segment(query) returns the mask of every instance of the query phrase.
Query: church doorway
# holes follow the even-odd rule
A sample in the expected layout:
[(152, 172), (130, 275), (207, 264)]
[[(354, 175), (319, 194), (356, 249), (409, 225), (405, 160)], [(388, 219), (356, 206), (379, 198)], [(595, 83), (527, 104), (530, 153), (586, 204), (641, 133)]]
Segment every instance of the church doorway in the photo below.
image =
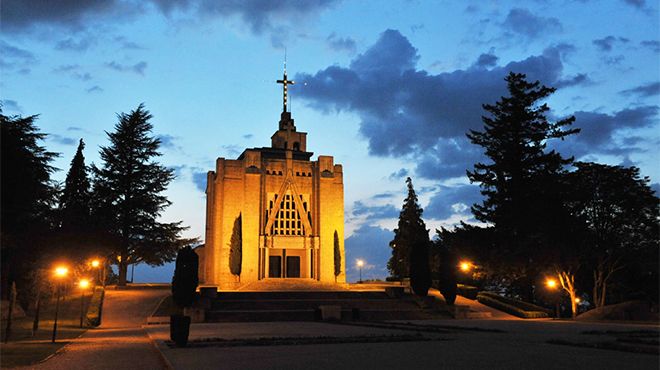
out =
[(267, 275), (271, 278), (281, 278), (282, 276), (281, 271), (282, 261), (282, 257), (280, 256), (269, 256), (269, 275)]
[(299, 278), (300, 276), (300, 257), (296, 256), (287, 256), (286, 259), (286, 277), (289, 278)]

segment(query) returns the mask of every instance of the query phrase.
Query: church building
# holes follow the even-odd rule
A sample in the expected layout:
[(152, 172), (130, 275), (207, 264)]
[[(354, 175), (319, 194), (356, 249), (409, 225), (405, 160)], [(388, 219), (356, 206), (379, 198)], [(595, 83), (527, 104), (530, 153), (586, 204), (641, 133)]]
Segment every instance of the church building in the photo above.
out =
[[(311, 160), (313, 153), (307, 150), (307, 133), (298, 131), (287, 105), (287, 85), (295, 83), (287, 78), (285, 66), (283, 79), (276, 82), (283, 84), (283, 107), (278, 128), (271, 137), (271, 146), (245, 149), (237, 159), (217, 158), (215, 170), (207, 173), (206, 202), (206, 230), (205, 247), (197, 249), (200, 256), (200, 282), (205, 285), (214, 285), (222, 289), (234, 289), (249, 283), (265, 279), (308, 279), (331, 283), (345, 283), (343, 173), (341, 164), (335, 164), (332, 156), (319, 155), (317, 161)], [(335, 244), (337, 244), (340, 258), (339, 274), (335, 276)]]

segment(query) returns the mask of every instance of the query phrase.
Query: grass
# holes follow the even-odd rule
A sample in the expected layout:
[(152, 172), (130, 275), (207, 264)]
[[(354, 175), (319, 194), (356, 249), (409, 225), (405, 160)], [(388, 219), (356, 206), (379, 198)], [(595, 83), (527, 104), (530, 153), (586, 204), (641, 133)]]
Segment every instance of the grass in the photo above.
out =
[[(22, 318), (13, 318), (12, 327), (8, 343), (4, 344), (6, 324), (6, 319), (1, 322), (2, 328), (1, 333), (3, 341), (0, 345), (1, 368), (31, 365), (44, 360), (75, 338), (85, 332), (88, 328), (80, 328), (80, 294), (70, 294), (60, 301), (60, 305), (56, 343), (51, 343), (55, 309), (55, 297), (42, 301), (39, 326), (38, 330), (32, 336), (33, 318), (33, 313), (29, 311), (27, 316)], [(85, 310), (87, 307), (91, 295), (88, 291), (85, 297)]]

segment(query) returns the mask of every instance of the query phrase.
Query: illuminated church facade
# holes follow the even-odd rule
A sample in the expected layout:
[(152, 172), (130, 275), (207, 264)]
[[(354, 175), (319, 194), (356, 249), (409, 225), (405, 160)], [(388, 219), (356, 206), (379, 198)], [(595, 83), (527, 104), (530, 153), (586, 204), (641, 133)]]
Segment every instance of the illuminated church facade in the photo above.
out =
[[(345, 283), (343, 170), (341, 164), (335, 164), (332, 156), (319, 155), (316, 161), (311, 160), (313, 153), (307, 151), (306, 139), (307, 133), (298, 131), (287, 107), (287, 85), (295, 82), (287, 80), (286, 67), (283, 79), (276, 82), (283, 84), (284, 100), (278, 130), (272, 135), (270, 147), (246, 149), (237, 159), (218, 158), (214, 170), (207, 173), (206, 202), (206, 230), (205, 247), (197, 249), (200, 256), (200, 282), (206, 285), (214, 285), (222, 289), (234, 289), (249, 283), (265, 279), (305, 279), (335, 283)], [(240, 274), (233, 274), (230, 264), (232, 234), (241, 236), (240, 259)], [(335, 276), (335, 244), (337, 244), (340, 258), (339, 274)]]

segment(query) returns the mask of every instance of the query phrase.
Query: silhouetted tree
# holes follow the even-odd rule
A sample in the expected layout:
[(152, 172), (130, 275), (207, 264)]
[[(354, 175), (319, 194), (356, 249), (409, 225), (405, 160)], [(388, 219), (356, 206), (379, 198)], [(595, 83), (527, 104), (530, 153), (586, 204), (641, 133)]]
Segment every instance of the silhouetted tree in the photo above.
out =
[(119, 285), (126, 285), (127, 265), (144, 262), (149, 265), (156, 266), (172, 260), (180, 246), (192, 242), (178, 238), (183, 229), (181, 222), (169, 223), (161, 223), (156, 220), (171, 203), (162, 193), (174, 177), (173, 171), (155, 162), (154, 158), (161, 155), (158, 150), (161, 143), (159, 139), (151, 136), (152, 125), (149, 121), (152, 117), (142, 104), (128, 114), (122, 113), (118, 115), (119, 121), (115, 126), (115, 131), (107, 134), (111, 142), (109, 146), (101, 148), (100, 155), (104, 165), (100, 168), (94, 166), (93, 209), (94, 217), (115, 240), (113, 251), (118, 260)]
[(57, 199), (57, 189), (50, 176), (57, 169), (50, 165), (57, 154), (48, 151), (38, 143), (46, 137), (35, 125), (36, 115), (25, 117), (3, 115), (0, 106), (1, 170), (1, 207), (0, 224), (1, 232), (0, 249), (2, 283), (0, 289), (4, 298), (8, 297), (9, 288), (12, 281), (17, 281), (17, 288), (19, 292), (29, 284), (26, 278), (34, 268), (35, 261), (41, 254), (44, 244), (43, 239), (54, 227), (53, 209)]
[(238, 277), (240, 282), (240, 276), (242, 268), (242, 218), (240, 214), (235, 220), (232, 233), (230, 240), (229, 263), (230, 272)]
[(635, 167), (612, 166), (594, 163), (576, 162), (577, 170), (568, 175), (568, 184), (573, 191), (568, 203), (572, 215), (581, 221), (586, 230), (583, 238), (575, 243), (581, 249), (582, 267), (591, 272), (592, 284), (592, 299), (595, 306), (600, 307), (606, 304), (611, 283), (616, 275), (620, 294), (625, 298), (626, 293), (645, 291), (647, 297), (657, 301), (658, 297), (658, 252), (660, 248), (658, 218), (660, 209), (658, 199), (648, 184), (649, 177), (640, 177), (639, 169)]
[(413, 187), (412, 180), (408, 177), (406, 181), (408, 189), (408, 194), (400, 213), (397, 229), (394, 230), (395, 235), (390, 244), (392, 248), (392, 256), (388, 262), (388, 268), (391, 274), (397, 278), (410, 277), (413, 289), (417, 288), (416, 293), (423, 295), (425, 286), (427, 291), (430, 286), (429, 253), (429, 242), (428, 231), (422, 218), (423, 209), (419, 206), (417, 197)]
[(91, 191), (90, 182), (88, 174), (88, 168), (85, 164), (83, 152), (85, 145), (82, 139), (80, 139), (78, 148), (71, 162), (71, 165), (66, 177), (64, 188), (60, 200), (60, 207), (61, 228), (65, 230), (73, 230), (75, 231), (88, 229), (90, 222), (91, 208)]
[(334, 270), (335, 280), (336, 282), (337, 278), (341, 273), (341, 254), (338, 235), (337, 231), (335, 229), (334, 234)]
[(185, 246), (179, 250), (176, 258), (174, 275), (172, 281), (172, 292), (173, 300), (178, 307), (182, 308), (192, 306), (195, 296), (196, 289), (199, 283), (198, 274), (199, 261), (197, 255), (190, 246)]
[(497, 233), (496, 247), (500, 263), (498, 269), (502, 275), (514, 280), (514, 284), (527, 299), (532, 299), (532, 287), (542, 255), (558, 243), (566, 242), (555, 239), (563, 237), (562, 230), (565, 211), (562, 205), (562, 195), (561, 176), (565, 171), (564, 167), (572, 162), (572, 158), (564, 158), (554, 150), (546, 151), (546, 143), (552, 139), (561, 139), (576, 132), (580, 129), (566, 129), (574, 122), (574, 116), (552, 123), (545, 118), (550, 107), (538, 103), (553, 93), (556, 89), (540, 85), (538, 81), (531, 83), (527, 82), (524, 74), (511, 73), (505, 78), (510, 96), (501, 98), (496, 104), (482, 106), (490, 115), (482, 117), (484, 124), (483, 132), (471, 130), (467, 135), (471, 142), (484, 148), (485, 155), (490, 159), (490, 163), (476, 163), (473, 171), (466, 172), (470, 181), (479, 183), (485, 199), (482, 204), (473, 204), (472, 211), (477, 219), (493, 225)]

